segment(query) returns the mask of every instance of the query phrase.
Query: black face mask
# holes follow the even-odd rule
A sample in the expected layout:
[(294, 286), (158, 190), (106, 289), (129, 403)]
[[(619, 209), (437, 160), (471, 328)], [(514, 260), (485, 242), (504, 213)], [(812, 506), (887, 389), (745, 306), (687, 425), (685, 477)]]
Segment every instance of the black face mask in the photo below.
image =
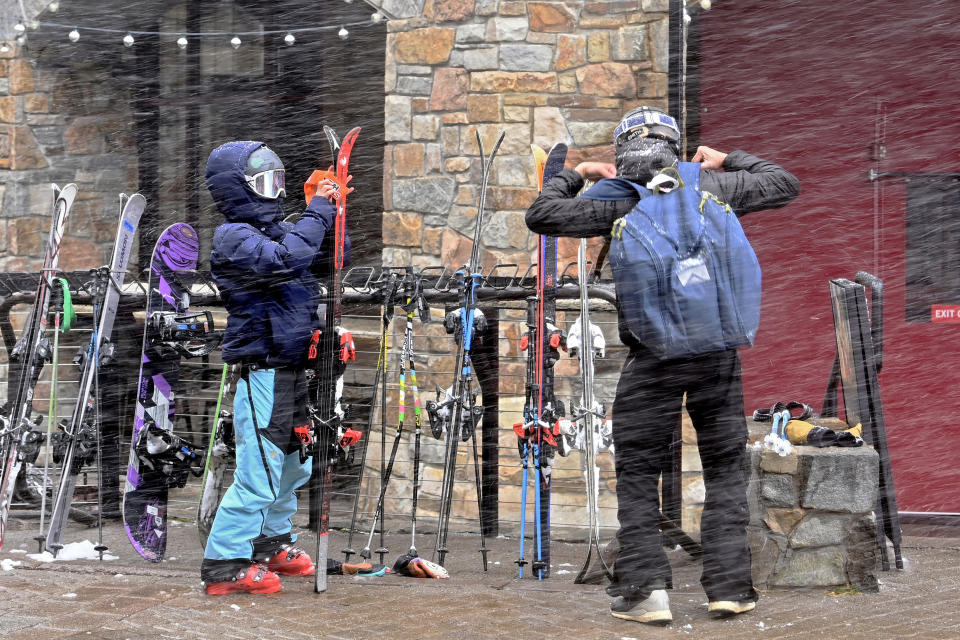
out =
[(617, 176), (645, 186), (661, 169), (669, 167), (676, 167), (678, 163), (678, 155), (674, 144), (662, 138), (648, 137), (637, 137), (615, 146)]

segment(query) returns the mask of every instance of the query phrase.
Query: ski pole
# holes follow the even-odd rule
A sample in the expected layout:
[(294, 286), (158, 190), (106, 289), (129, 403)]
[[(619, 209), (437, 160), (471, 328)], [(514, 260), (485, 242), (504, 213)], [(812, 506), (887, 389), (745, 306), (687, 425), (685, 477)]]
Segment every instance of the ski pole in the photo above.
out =
[(378, 359), (373, 386), (366, 430), (367, 438), (360, 457), (357, 486), (354, 497), (347, 547), (343, 551), (346, 563), (350, 560), (350, 556), (357, 553), (353, 548), (353, 537), (357, 527), (358, 507), (369, 442), (369, 436), (371, 432), (376, 411), (377, 398), (381, 383), (386, 384), (386, 354), (387, 338), (390, 322), (392, 318), (392, 302), (396, 289), (396, 274), (391, 272), (383, 288), (383, 305), (381, 315), (381, 333), (378, 350)]
[[(414, 278), (411, 285), (413, 289), (412, 296), (407, 302), (408, 306), (405, 333), (405, 339), (407, 343), (408, 363), (411, 379), (411, 389), (413, 396), (415, 417), (414, 421), (415, 431), (415, 445), (413, 465), (413, 489), (411, 519), (411, 543), (407, 554), (413, 557), (418, 557), (415, 541), (416, 537), (416, 520), (420, 457), (420, 442), (422, 423), (421, 405), (416, 374), (413, 344), (413, 323), (414, 311), (422, 303), (422, 297), (419, 290), (420, 282), (419, 278)], [(421, 321), (429, 320), (429, 312), (426, 308), (422, 307)]]
[(41, 488), (41, 503), (39, 532), (35, 539), (38, 543), (38, 552), (42, 552), (45, 539), (44, 535), (47, 486), (49, 478), (49, 469), (51, 454), (51, 446), (52, 425), (58, 422), (58, 408), (57, 404), (59, 349), (59, 335), (61, 330), (65, 331), (69, 329), (70, 321), (62, 322), (65, 313), (66, 301), (70, 294), (65, 279), (59, 278), (56, 283), (60, 286), (51, 288), (51, 305), (54, 311), (54, 342), (51, 367), (51, 388), (49, 404), (48, 419), (45, 441), (47, 445), (47, 450), (44, 460), (44, 470)]
[[(407, 334), (406, 330), (401, 349), (401, 356), (399, 366), (399, 391), (398, 422), (389, 460), (381, 480), (381, 486), (379, 496), (366, 546), (360, 553), (361, 558), (367, 559), (371, 557), (370, 547), (378, 521), (382, 519), (386, 491), (388, 487), (402, 435), (405, 419), (406, 365), (409, 358)], [(380, 537), (381, 548), (376, 551), (380, 556), (380, 563), (383, 564), (383, 558), (387, 551), (383, 546), (383, 532), (385, 527), (381, 521)], [(385, 415), (385, 401), (382, 406)]]

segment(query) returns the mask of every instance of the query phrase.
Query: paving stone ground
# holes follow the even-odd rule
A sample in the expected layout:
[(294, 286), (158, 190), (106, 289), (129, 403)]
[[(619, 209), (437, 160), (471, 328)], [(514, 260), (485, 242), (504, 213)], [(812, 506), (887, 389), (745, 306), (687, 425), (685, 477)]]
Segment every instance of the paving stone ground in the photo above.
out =
[[(705, 598), (698, 584), (699, 566), (681, 551), (670, 552), (676, 588), (670, 593), (674, 622), (668, 627), (652, 627), (610, 617), (609, 598), (600, 586), (576, 585), (572, 582), (586, 551), (583, 544), (553, 543), (553, 576), (546, 581), (516, 578), (517, 539), (489, 539), (491, 565), (486, 573), (481, 570), (478, 535), (450, 534), (449, 581), (418, 580), (396, 576), (365, 578), (331, 576), (326, 594), (313, 594), (313, 578), (285, 578), (283, 592), (265, 596), (238, 594), (211, 598), (203, 593), (198, 574), (201, 552), (194, 524), (177, 521), (171, 529), (167, 560), (155, 566), (140, 559), (128, 544), (121, 524), (112, 521), (105, 529), (104, 540), (117, 560), (43, 563), (28, 559), (24, 552), (36, 552), (36, 521), (13, 519), (0, 559), (6, 570), (0, 571), (0, 636), (13, 639), (61, 638), (150, 639), (342, 638), (441, 639), (507, 638), (648, 639), (671, 638), (712, 639), (859, 638), (879, 640), (908, 638), (950, 640), (960, 638), (960, 536), (956, 531), (936, 536), (906, 528), (903, 551), (907, 566), (901, 571), (882, 572), (880, 593), (837, 595), (827, 589), (763, 592), (757, 610), (726, 621), (708, 618)], [(97, 531), (71, 523), (64, 542), (96, 541)], [(409, 546), (409, 535), (392, 535), (387, 538), (391, 561)], [(426, 557), (434, 544), (432, 535), (418, 537), (418, 547)], [(346, 543), (346, 535), (333, 531), (330, 548), (338, 550)], [(313, 535), (304, 531), (300, 541), (305, 548), (313, 549)]]

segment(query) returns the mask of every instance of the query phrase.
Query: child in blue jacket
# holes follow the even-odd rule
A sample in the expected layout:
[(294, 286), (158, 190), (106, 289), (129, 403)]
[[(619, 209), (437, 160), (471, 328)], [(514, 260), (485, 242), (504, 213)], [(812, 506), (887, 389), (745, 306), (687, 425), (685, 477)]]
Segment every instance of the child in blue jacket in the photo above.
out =
[(291, 520), (297, 509), (296, 489), (306, 483), (311, 474), (311, 461), (301, 462), (295, 427), (308, 425), (305, 362), (313, 330), (318, 326), (319, 278), (329, 275), (318, 271), (329, 248), (335, 210), (332, 203), (333, 185), (323, 182), (296, 224), (283, 221), (282, 198), (286, 195), (284, 167), (278, 156), (260, 141), (236, 141), (216, 147), (206, 163), (206, 183), (213, 199), (226, 221), (215, 230), (210, 261), (211, 272), (229, 316), (223, 343), (223, 361), (239, 365), (240, 375), (233, 403), (237, 467), (233, 482), (221, 501), (205, 550), (200, 574), (209, 595), (235, 592), (272, 593), (281, 589), (278, 575), (312, 575), (316, 569), (308, 554), (295, 546)]

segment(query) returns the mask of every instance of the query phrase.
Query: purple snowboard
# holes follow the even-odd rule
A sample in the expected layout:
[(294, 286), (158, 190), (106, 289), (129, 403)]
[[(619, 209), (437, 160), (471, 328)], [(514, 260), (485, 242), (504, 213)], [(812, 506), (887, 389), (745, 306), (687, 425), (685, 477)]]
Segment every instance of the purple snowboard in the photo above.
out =
[(193, 271), (198, 263), (199, 247), (196, 231), (186, 223), (177, 223), (167, 228), (158, 239), (152, 257), (148, 298), (135, 419), (123, 503), (123, 518), (127, 534), (135, 550), (150, 562), (161, 562), (165, 552), (167, 532), (167, 508), (168, 486), (162, 463), (150, 459), (151, 445), (158, 428), (172, 434), (175, 412), (174, 390), (179, 380), (180, 353), (157, 339), (151, 328), (151, 316), (165, 312), (185, 313), (189, 306), (189, 295), (177, 277), (177, 271)]

